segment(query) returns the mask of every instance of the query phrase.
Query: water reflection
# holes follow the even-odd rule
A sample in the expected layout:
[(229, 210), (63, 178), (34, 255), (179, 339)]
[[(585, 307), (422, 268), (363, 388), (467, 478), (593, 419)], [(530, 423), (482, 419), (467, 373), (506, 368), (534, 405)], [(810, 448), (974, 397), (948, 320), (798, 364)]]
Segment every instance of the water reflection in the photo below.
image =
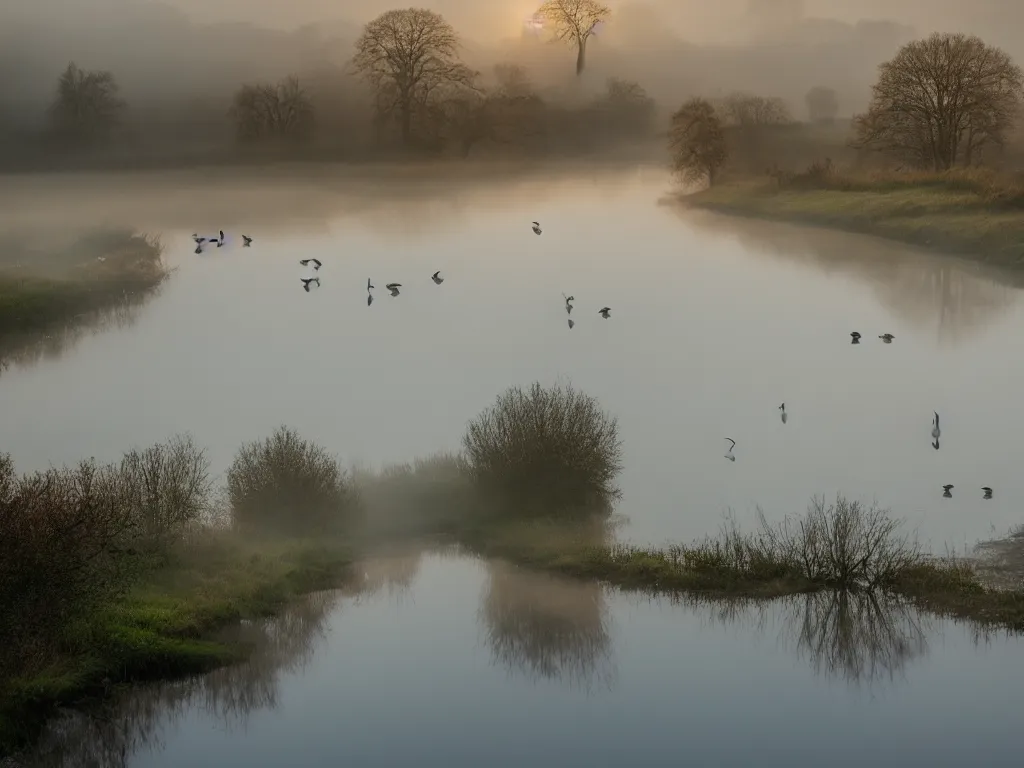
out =
[(321, 591), (296, 602), (274, 619), (242, 623), (224, 637), (250, 646), (254, 649), (245, 664), (223, 667), (205, 675), (177, 682), (135, 688), (126, 695), (90, 713), (68, 712), (51, 723), (44, 734), (33, 757), (23, 764), (43, 768), (121, 768), (128, 765), (134, 755), (143, 750), (158, 751), (165, 747), (165, 735), (189, 712), (199, 710), (205, 715), (216, 719), (230, 730), (245, 727), (248, 717), (257, 710), (274, 709), (278, 706), (278, 686), (282, 674), (303, 669), (323, 637), (326, 619), (337, 605), (339, 594)]
[(49, 330), (44, 333), (5, 333), (0, 336), (0, 373), (14, 366), (27, 366), (58, 359), (85, 338), (113, 330), (124, 330), (132, 327), (137, 323), (142, 307), (159, 294), (162, 286), (156, 286), (152, 290), (141, 293), (125, 293), (115, 304), (83, 313), (61, 327)]
[(614, 685), (615, 673), (604, 589), (599, 583), (569, 580), (536, 573), (502, 562), (492, 562), (487, 565), (487, 581), (479, 615), (493, 660), (511, 671), (515, 670), (534, 680), (552, 680), (587, 689), (598, 684), (610, 689)]
[(778, 637), (783, 646), (808, 663), (815, 673), (830, 679), (841, 679), (851, 685), (869, 687), (903, 678), (908, 663), (929, 653), (928, 636), (934, 629), (932, 621), (901, 597), (876, 593), (837, 591), (825, 591), (769, 601), (732, 600), (712, 600), (684, 597), (681, 601), (702, 610), (711, 623), (723, 625), (738, 624), (762, 634), (772, 625), (779, 624)]
[(339, 590), (344, 594), (354, 596), (356, 600), (371, 599), (383, 594), (395, 599), (402, 599), (408, 595), (420, 571), (424, 554), (422, 550), (417, 549), (388, 553), (362, 561), (355, 566), (356, 582)]
[(876, 238), (861, 238), (832, 230), (750, 218), (726, 216), (687, 209), (676, 204), (674, 208), (694, 229), (729, 233), (753, 253), (766, 252), (792, 262), (809, 263), (829, 274), (841, 273), (851, 275), (867, 283), (880, 302), (888, 311), (913, 327), (923, 329), (934, 327), (940, 343), (963, 343), (979, 333), (1018, 303), (1024, 279), (1020, 274), (995, 270), (976, 263), (916, 251), (905, 245)]

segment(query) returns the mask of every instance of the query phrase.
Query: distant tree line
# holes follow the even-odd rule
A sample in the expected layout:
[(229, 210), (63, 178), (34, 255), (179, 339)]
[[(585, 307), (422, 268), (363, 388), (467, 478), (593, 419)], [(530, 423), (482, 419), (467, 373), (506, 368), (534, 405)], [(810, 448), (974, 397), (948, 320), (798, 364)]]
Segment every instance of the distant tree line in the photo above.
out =
[[(1006, 53), (974, 36), (938, 33), (902, 46), (892, 60), (881, 64), (868, 109), (853, 118), (849, 146), (860, 151), (876, 154), (902, 166), (940, 172), (959, 166), (979, 165), (1002, 149), (1021, 115), (1024, 92), (1024, 74)], [(715, 184), (728, 161), (763, 136), (766, 127), (782, 125), (791, 120), (780, 100), (737, 94), (716, 103), (699, 97), (688, 100), (670, 117), (669, 146), (672, 167), (685, 181)], [(832, 123), (840, 109), (835, 91), (818, 85), (806, 94), (806, 105), (811, 123)]]
[[(473, 70), (459, 59), (460, 41), (456, 32), (440, 14), (426, 9), (410, 8), (386, 11), (365, 25), (354, 47), (349, 69), (366, 85), (372, 98), (373, 127), (379, 136), (394, 128), (399, 143), (407, 147), (438, 150), (449, 148), (465, 156), (478, 144), (535, 144), (543, 139), (551, 122), (553, 105), (546, 104), (521, 67), (502, 63), (486, 74)], [(313, 137), (317, 109), (306, 85), (293, 74), (276, 83), (244, 83), (234, 95), (227, 113), (238, 141), (249, 145), (273, 142), (304, 143)], [(52, 134), (68, 146), (97, 146), (112, 141), (123, 121), (126, 106), (111, 71), (85, 71), (72, 62), (60, 78), (50, 113)], [(606, 93), (584, 107), (578, 123), (608, 137), (642, 136), (653, 131), (654, 103), (639, 84), (612, 78), (607, 82)], [(611, 11), (594, 0), (546, 0), (538, 10), (554, 38), (572, 45), (577, 53), (577, 75), (584, 71), (586, 46)]]

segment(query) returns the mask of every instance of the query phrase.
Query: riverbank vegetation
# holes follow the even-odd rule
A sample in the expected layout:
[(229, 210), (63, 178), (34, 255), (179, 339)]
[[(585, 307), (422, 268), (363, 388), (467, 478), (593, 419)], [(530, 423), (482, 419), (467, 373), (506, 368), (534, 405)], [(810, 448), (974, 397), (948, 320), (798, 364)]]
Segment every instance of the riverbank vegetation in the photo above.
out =
[(33, 340), (46, 335), (61, 333), (70, 326), (82, 324), (119, 309), (133, 306), (156, 291), (170, 273), (163, 259), (162, 245), (157, 238), (125, 230), (100, 230), (66, 242), (33, 242), (13, 237), (0, 244), (0, 361), (13, 356)]
[(547, 572), (652, 592), (686, 593), (706, 598), (775, 597), (828, 589), (903, 596), (925, 609), (990, 625), (1024, 630), (1024, 594), (985, 588), (968, 560), (928, 558), (887, 511), (842, 498), (814, 500), (805, 515), (773, 523), (762, 516), (752, 532), (728, 519), (719, 534), (688, 544), (646, 549), (616, 543), (613, 509), (622, 457), (617, 422), (596, 400), (570, 386), (511, 388), (467, 425), (462, 451), (376, 471), (345, 471), (333, 455), (287, 428), (240, 447), (222, 489), (213, 482), (205, 452), (186, 436), (126, 453), (119, 461), (19, 475), (7, 457), (0, 464), (0, 642), (6, 650), (0, 668), (0, 743), (9, 747), (28, 741), (54, 705), (82, 703), (133, 681), (199, 672), (238, 658), (246, 648), (217, 641), (217, 629), (231, 622), (275, 612), (298, 594), (344, 584), (355, 559), (400, 541), (422, 547), (455, 545), (469, 553)]
[[(935, 34), (903, 45), (892, 59), (882, 64), (866, 111), (846, 123), (842, 144), (795, 165), (792, 154), (765, 150), (785, 144), (808, 146), (797, 137), (806, 131), (789, 119), (782, 104), (751, 96), (738, 109), (736, 100), (717, 103), (701, 98), (691, 99), (671, 117), (669, 135), (671, 167), (686, 183), (706, 183), (707, 189), (684, 197), (688, 205), (727, 213), (792, 220), (878, 235), (917, 245), (949, 251), (1001, 266), (1018, 266), (1024, 259), (1024, 180), (1020, 175), (1020, 149), (1024, 142), (1021, 123), (1024, 74), (1006, 53), (973, 36), (958, 34)], [(834, 124), (835, 95), (819, 87), (808, 93), (808, 109), (813, 122)], [(933, 99), (930, 93), (958, 92), (956, 99)]]

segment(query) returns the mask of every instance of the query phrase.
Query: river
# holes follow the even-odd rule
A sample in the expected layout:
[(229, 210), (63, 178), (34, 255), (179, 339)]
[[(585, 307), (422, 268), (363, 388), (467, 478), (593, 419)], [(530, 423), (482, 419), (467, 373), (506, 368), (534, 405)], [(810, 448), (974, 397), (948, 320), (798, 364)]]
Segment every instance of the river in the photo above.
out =
[[(190, 430), (221, 472), (241, 442), (263, 437), (284, 422), (352, 462), (370, 467), (458, 447), (466, 423), (507, 386), (568, 381), (596, 396), (618, 417), (625, 448), (621, 511), (631, 520), (620, 535), (643, 543), (697, 537), (716, 530), (726, 509), (746, 525), (759, 505), (772, 520), (804, 510), (811, 495), (843, 495), (892, 508), (933, 550), (958, 549), (1017, 525), (1024, 492), (1015, 448), (1024, 416), (1014, 405), (1024, 387), (1024, 359), (1011, 353), (1024, 333), (1019, 289), (1005, 276), (873, 239), (790, 226), (701, 215), (660, 201), (672, 187), (660, 169), (533, 173), (503, 179), (481, 169), (449, 178), (435, 171), (249, 170), (149, 174), (23, 177), (0, 194), (0, 227), (44, 228), (59, 209), (62, 228), (126, 225), (160, 235), (177, 273), (134, 317), (0, 376), (0, 437), (22, 470), (89, 457), (114, 460), (124, 449)], [(189, 235), (224, 228), (234, 242), (196, 256)], [(301, 290), (299, 258), (321, 258), (321, 290)], [(941, 449), (932, 448), (932, 411), (942, 415)], [(737, 440), (735, 464), (724, 460), (725, 436)], [(569, 330), (562, 293), (577, 297)], [(374, 305), (365, 305), (367, 277), (377, 285)], [(382, 287), (393, 280), (405, 286), (395, 299)], [(981, 485), (995, 488), (994, 499), (982, 501)], [(255, 238), (251, 248), (239, 247), (242, 232)], [(849, 344), (853, 329), (864, 335), (860, 346)], [(888, 331), (897, 338), (887, 346), (876, 337)]]
[(445, 765), (453, 768), (542, 766), (671, 765), (742, 767), (765, 764), (851, 768), (926, 765), (935, 768), (1011, 764), (1019, 752), (1019, 720), (1024, 694), (1011, 670), (1019, 665), (1020, 641), (1000, 635), (978, 636), (966, 626), (924, 617), (897, 601), (821, 593), (759, 604), (654, 601), (592, 584), (539, 576), (505, 564), (446, 555), (406, 553), (366, 562), (362, 588), (311, 595), (274, 620), (247, 624), (235, 631), (256, 648), (250, 662), (183, 682), (136, 688), (100, 711), (70, 714), (52, 723), (30, 765), (51, 768), (116, 768)]

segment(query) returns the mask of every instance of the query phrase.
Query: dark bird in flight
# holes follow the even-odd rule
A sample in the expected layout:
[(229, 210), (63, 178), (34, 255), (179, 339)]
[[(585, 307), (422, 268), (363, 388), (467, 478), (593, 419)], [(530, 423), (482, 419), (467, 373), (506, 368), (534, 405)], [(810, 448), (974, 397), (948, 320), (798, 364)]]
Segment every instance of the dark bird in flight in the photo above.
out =
[(242, 236), (243, 240), (243, 247), (250, 247), (253, 239), (250, 237), (243, 234)]
[(437, 284), (439, 285), (444, 282), (444, 278), (440, 277), (440, 271), (438, 271), (433, 274), (431, 279)]
[(305, 266), (312, 264), (315, 271), (319, 270), (323, 263), (317, 259), (313, 258), (306, 259), (300, 260), (300, 265)]
[(308, 293), (311, 289), (311, 285), (314, 284), (318, 289), (320, 286), (320, 280), (317, 276), (313, 278), (299, 278), (303, 284), (304, 290)]

